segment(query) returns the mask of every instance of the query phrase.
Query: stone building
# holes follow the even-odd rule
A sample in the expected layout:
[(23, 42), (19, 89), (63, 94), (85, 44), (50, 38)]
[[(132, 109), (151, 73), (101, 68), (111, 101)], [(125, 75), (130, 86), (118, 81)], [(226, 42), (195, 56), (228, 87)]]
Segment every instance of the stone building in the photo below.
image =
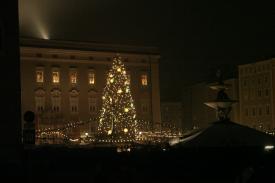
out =
[(22, 112), (28, 110), (35, 111), (37, 128), (60, 128), (66, 124), (81, 121), (92, 121), (82, 126), (76, 133), (80, 135), (94, 132), (97, 124), (97, 118), (102, 102), (102, 92), (105, 85), (108, 71), (114, 57), (118, 52), (123, 59), (130, 81), (132, 94), (137, 112), (137, 120), (145, 121), (149, 124), (151, 129), (156, 128), (160, 123), (159, 75), (158, 65), (160, 56), (156, 48), (152, 47), (140, 47), (77, 42), (46, 40), (40, 40), (26, 39), (22, 38), (20, 43), (21, 69), (22, 105)]
[(274, 94), (275, 74), (274, 70), (275, 60), (274, 58), (272, 59), (258, 62), (239, 66), (239, 83), (240, 105), (240, 121), (242, 121), (244, 125), (255, 128), (262, 131), (273, 131), (275, 127), (274, 113), (275, 108), (274, 103)]

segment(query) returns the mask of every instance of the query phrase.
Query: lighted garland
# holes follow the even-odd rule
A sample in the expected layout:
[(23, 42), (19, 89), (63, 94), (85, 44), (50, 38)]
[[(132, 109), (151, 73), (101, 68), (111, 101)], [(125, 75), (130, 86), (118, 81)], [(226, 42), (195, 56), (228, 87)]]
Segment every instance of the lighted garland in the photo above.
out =
[(69, 130), (71, 129), (78, 128), (78, 127), (88, 123), (93, 122), (90, 120), (85, 122), (81, 121), (71, 122), (67, 123), (61, 127), (57, 128), (50, 128), (38, 129), (36, 132), (36, 136), (39, 136), (44, 133), (45, 134), (49, 134), (57, 132), (61, 132), (64, 133)]

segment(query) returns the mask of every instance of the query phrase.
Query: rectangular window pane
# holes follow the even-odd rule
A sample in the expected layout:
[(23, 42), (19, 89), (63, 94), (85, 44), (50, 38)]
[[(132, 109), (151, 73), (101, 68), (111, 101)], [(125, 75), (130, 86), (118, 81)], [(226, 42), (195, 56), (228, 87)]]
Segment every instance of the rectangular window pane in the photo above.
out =
[(43, 83), (44, 81), (43, 71), (42, 70), (38, 70), (37, 72), (36, 70), (36, 82), (39, 83)]
[(77, 82), (77, 72), (76, 71), (72, 71), (70, 74), (70, 80), (71, 84), (76, 84)]
[(94, 85), (95, 83), (95, 73), (92, 71), (91, 70), (88, 74), (88, 81), (90, 85)]
[(146, 74), (142, 74), (141, 77), (141, 83), (143, 86), (147, 86), (148, 85), (147, 76)]
[(52, 74), (52, 82), (55, 83), (59, 83), (60, 79), (60, 76), (58, 71), (53, 71)]
[(71, 113), (75, 113), (74, 114), (78, 113), (78, 97), (71, 97), (70, 100)]
[(97, 99), (95, 98), (89, 98), (89, 108), (90, 114), (96, 114), (97, 112)]

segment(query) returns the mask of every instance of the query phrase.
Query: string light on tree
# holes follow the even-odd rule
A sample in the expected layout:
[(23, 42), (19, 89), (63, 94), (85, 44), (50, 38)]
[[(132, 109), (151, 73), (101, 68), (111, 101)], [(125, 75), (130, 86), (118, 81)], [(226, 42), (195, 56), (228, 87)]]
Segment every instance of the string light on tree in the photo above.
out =
[(102, 108), (99, 117), (99, 121), (97, 137), (99, 142), (109, 142), (116, 143), (127, 142), (131, 142), (135, 140), (136, 135), (137, 121), (135, 120), (136, 112), (133, 102), (132, 96), (130, 90), (130, 83), (126, 81), (128, 80), (127, 73), (121, 58), (120, 56), (116, 56), (113, 60), (112, 66), (109, 71), (105, 87), (103, 91), (103, 97)]

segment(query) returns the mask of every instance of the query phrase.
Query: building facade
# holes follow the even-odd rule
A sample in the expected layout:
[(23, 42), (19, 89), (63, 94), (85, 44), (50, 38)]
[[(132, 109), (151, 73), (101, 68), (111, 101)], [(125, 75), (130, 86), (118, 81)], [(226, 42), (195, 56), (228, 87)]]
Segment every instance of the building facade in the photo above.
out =
[[(216, 111), (210, 108), (203, 103), (215, 100), (217, 96), (216, 92), (208, 87), (214, 83), (209, 83), (203, 82), (193, 85), (184, 88), (183, 93), (183, 129), (188, 130), (206, 128), (209, 124), (209, 123), (217, 120)], [(231, 99), (238, 100), (238, 95), (239, 91), (238, 86), (238, 79), (232, 78), (234, 79), (229, 79), (224, 81), (225, 84), (229, 84), (231, 86), (226, 92)], [(239, 113), (239, 103), (235, 103), (229, 116), (232, 121), (236, 122), (240, 122)]]
[(275, 126), (274, 113), (274, 95), (275, 75), (275, 59), (268, 60), (239, 66), (239, 83), (240, 105), (240, 120), (243, 124), (256, 129), (263, 131), (274, 131)]
[(38, 129), (51, 128), (60, 128), (66, 124), (72, 123), (78, 121), (91, 121), (74, 132), (79, 135), (96, 132), (97, 124), (97, 117), (101, 108), (102, 102), (102, 92), (105, 86), (107, 74), (112, 62), (114, 56), (119, 53), (123, 60), (125, 65), (131, 86), (131, 90), (137, 112), (137, 118), (141, 121), (145, 121), (150, 125), (149, 129), (157, 128), (161, 121), (160, 112), (159, 81), (159, 72), (158, 68), (159, 60), (159, 54), (155, 48), (97, 44), (91, 43), (81, 43), (61, 41), (21, 39), (21, 64), (22, 112), (29, 110), (34, 111), (36, 115), (36, 124)]

